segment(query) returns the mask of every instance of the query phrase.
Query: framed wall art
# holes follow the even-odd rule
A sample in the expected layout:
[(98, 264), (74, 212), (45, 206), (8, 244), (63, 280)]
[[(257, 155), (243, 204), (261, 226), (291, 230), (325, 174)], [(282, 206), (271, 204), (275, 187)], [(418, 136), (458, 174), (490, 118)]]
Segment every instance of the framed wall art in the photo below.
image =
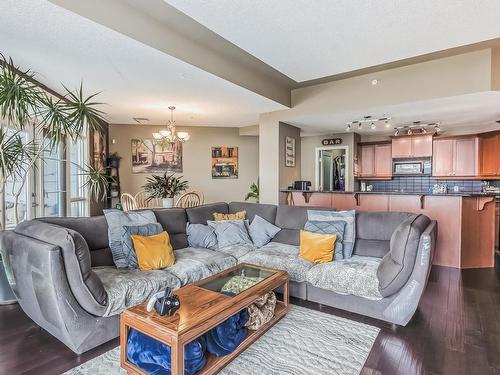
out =
[(182, 142), (168, 143), (162, 142), (161, 140), (149, 139), (131, 139), (132, 167), (132, 173), (147, 173), (182, 172)]
[(211, 152), (211, 171), (213, 179), (233, 179), (238, 178), (238, 147), (219, 146), (221, 147), (212, 147)]

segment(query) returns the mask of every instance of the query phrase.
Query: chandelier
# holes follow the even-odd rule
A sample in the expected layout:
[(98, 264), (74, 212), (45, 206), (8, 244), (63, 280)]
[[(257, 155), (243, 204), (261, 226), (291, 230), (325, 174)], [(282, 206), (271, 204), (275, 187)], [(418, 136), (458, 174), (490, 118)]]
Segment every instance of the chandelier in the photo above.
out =
[(167, 143), (184, 142), (188, 140), (190, 136), (188, 132), (176, 132), (176, 127), (173, 113), (176, 108), (175, 106), (170, 106), (168, 107), (171, 112), (170, 120), (168, 122), (165, 130), (161, 130), (152, 134), (153, 138), (163, 143)]

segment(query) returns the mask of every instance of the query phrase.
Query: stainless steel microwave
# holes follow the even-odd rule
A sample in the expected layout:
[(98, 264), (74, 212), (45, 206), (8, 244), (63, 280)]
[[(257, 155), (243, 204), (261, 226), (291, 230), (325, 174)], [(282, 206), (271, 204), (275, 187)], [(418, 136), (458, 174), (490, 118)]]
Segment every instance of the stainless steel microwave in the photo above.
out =
[(431, 158), (423, 158), (421, 159), (393, 159), (393, 176), (430, 176), (432, 172), (432, 163)]

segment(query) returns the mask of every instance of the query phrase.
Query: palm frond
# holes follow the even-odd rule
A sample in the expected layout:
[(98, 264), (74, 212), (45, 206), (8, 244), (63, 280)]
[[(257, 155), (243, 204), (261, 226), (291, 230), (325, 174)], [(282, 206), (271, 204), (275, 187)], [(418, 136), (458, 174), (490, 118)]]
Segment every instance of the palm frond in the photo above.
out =
[(89, 164), (85, 163), (83, 167), (79, 166), (81, 170), (80, 175), (85, 177), (85, 181), (83, 186), (88, 189), (89, 194), (96, 202), (100, 200), (104, 200), (107, 194), (107, 190), (110, 183), (114, 182), (114, 178), (106, 174), (104, 168), (97, 168)]
[(25, 143), (19, 131), (16, 131), (10, 134), (4, 129), (0, 129), (0, 175), (3, 181), (11, 177), (22, 177), (26, 170), (31, 166), (36, 154), (34, 150), (34, 146), (33, 142)]
[(245, 201), (247, 201), (252, 198), (257, 200), (256, 201), (258, 204), (259, 202), (259, 198), (260, 194), (259, 189), (259, 180), (257, 180), (257, 183), (252, 183), (250, 187), (250, 190), (245, 197)]
[(98, 106), (103, 105), (103, 103), (91, 101), (100, 93), (93, 94), (87, 97), (84, 96), (83, 88), (83, 84), (81, 84), (79, 89), (73, 92), (65, 86), (63, 86), (66, 91), (66, 95), (67, 101), (64, 105), (64, 109), (68, 116), (68, 120), (72, 127), (72, 132), (73, 139), (77, 139), (82, 133), (87, 128), (94, 131), (101, 131), (104, 120), (103, 116), (104, 112), (96, 108)]

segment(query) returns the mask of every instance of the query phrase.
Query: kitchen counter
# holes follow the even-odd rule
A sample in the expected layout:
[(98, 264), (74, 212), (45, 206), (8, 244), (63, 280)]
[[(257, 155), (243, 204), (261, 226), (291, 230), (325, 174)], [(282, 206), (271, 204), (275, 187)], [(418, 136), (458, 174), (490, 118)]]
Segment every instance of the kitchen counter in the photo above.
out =
[(282, 189), (279, 191), (282, 193), (298, 192), (296, 193), (305, 193), (342, 194), (368, 194), (391, 195), (402, 195), (435, 196), (448, 196), (471, 197), (493, 197), (500, 196), (500, 193), (492, 193), (470, 192), (457, 192), (439, 193), (417, 192), (410, 192), (406, 191), (402, 192), (396, 191), (342, 191), (338, 190), (332, 191), (308, 190)]
[(425, 215), (438, 222), (438, 232), (436, 250), (433, 263), (437, 265), (459, 268), (471, 268), (494, 267), (494, 259), (496, 231), (495, 227), (496, 213), (496, 201), (500, 194), (490, 193), (456, 193), (438, 194), (413, 192), (347, 191), (336, 191), (294, 190), (282, 189), (280, 193), (280, 204), (313, 207), (324, 207), (339, 210), (410, 212)]

